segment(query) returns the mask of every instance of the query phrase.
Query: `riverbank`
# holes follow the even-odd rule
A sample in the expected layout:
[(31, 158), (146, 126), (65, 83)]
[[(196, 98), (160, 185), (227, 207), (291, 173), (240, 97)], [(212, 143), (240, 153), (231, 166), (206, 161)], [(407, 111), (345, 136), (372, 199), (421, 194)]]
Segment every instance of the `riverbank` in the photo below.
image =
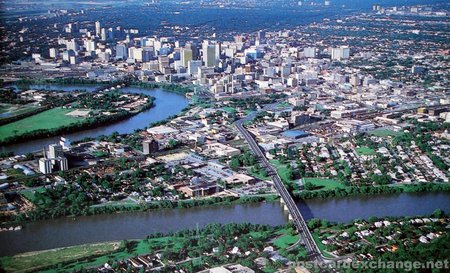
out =
[[(194, 264), (196, 271), (203, 269), (206, 262), (209, 266), (223, 264), (227, 258), (225, 254), (234, 255), (239, 263), (254, 260), (256, 253), (261, 253), (264, 248), (273, 244), (281, 252), (294, 243), (298, 236), (292, 235), (293, 231), (289, 225), (281, 226), (274, 226), (244, 223), (239, 224), (231, 223), (226, 225), (210, 224), (201, 229), (185, 229), (175, 232), (161, 233), (150, 235), (140, 239), (118, 241), (96, 244), (89, 244), (20, 254), (12, 256), (2, 257), (0, 261), (3, 268), (8, 272), (30, 272), (39, 270), (41, 272), (52, 272), (57, 267), (59, 271), (70, 272), (90, 268), (95, 269), (103, 266), (107, 263), (117, 269), (126, 269), (127, 265), (124, 261), (142, 261), (153, 260), (152, 265), (144, 264), (148, 268), (164, 268), (164, 272), (171, 272), (175, 264), (183, 266), (193, 260), (201, 261)], [(230, 253), (232, 248), (237, 246), (241, 252), (251, 248), (256, 252), (252, 255), (240, 255)], [(192, 247), (188, 253), (186, 250), (188, 246)], [(239, 242), (235, 241), (238, 236)]]
[[(150, 99), (149, 103), (137, 111), (121, 111), (113, 115), (104, 116), (100, 118), (97, 117), (89, 118), (70, 124), (64, 124), (60, 127), (51, 129), (41, 128), (25, 134), (19, 134), (14, 130), (10, 130), (10, 134), (16, 132), (13, 136), (7, 136), (0, 140), (0, 146), (7, 146), (21, 144), (27, 141), (32, 141), (51, 137), (63, 134), (68, 135), (73, 133), (77, 133), (123, 122), (128, 119), (154, 107), (155, 97), (146, 95)], [(90, 93), (102, 87), (102, 85), (111, 86), (123, 82), (102, 82), (100, 83), (93, 81), (81, 79), (70, 79), (38, 80), (33, 80), (23, 79), (15, 83), (15, 88), (22, 89), (27, 89), (31, 85), (41, 85), (45, 86), (44, 90), (49, 87), (52, 91), (54, 85), (61, 86), (61, 90), (70, 92), (75, 91), (69, 88), (74, 84), (79, 86), (86, 85), (88, 88), (94, 86), (94, 89), (86, 92)], [(175, 84), (153, 83), (144, 83), (128, 80), (124, 83), (129, 86), (123, 90), (131, 90), (132, 94), (142, 93), (141, 95), (150, 91), (161, 89), (170, 93), (185, 96), (186, 93), (191, 91), (188, 87)], [(19, 120), (15, 119), (9, 122), (9, 126), (21, 128), (27, 127), (15, 126), (23, 120), (32, 119), (36, 116), (43, 115), (53, 109), (44, 109), (29, 115), (22, 116), (23, 119)], [(173, 115), (155, 121), (151, 124), (165, 123), (168, 119), (173, 117)], [(142, 92), (134, 92), (134, 88), (142, 89)], [(141, 125), (141, 128), (134, 128), (134, 130), (146, 127)], [(126, 91), (123, 93), (129, 93)]]
[(313, 190), (293, 191), (292, 193), (294, 198), (306, 200), (309, 199), (325, 199), (338, 197), (357, 196), (367, 196), (385, 194), (413, 193), (424, 192), (450, 192), (450, 184), (436, 183), (422, 183), (418, 184), (405, 184), (401, 185), (379, 186), (370, 186), (372, 187), (364, 186), (361, 187), (349, 186), (331, 189), (317, 190)]
[[(57, 108), (52, 109), (39, 113), (0, 127), (0, 131), (7, 131), (14, 135), (4, 134), (2, 139), (0, 139), (0, 145), (18, 144), (30, 140), (44, 138), (86, 130), (115, 123), (129, 118), (153, 107), (153, 98), (149, 98), (149, 102), (138, 110), (136, 111), (120, 111), (114, 114), (91, 117), (77, 120), (70, 118), (64, 119), (60, 118), (61, 124), (57, 123), (59, 126), (52, 128), (55, 125), (54, 120), (59, 117), (57, 116), (50, 117)], [(34, 124), (38, 126), (44, 126), (45, 128), (38, 127), (31, 131), (26, 131), (21, 134), (15, 134), (16, 128), (29, 128), (29, 124)], [(38, 123), (34, 120), (40, 120), (48, 117), (47, 123)], [(47, 124), (51, 124), (51, 126), (47, 126)]]
[[(418, 215), (411, 217), (371, 217), (366, 220), (355, 220), (345, 224), (340, 224), (318, 219), (312, 219), (308, 222), (308, 226), (323, 255), (330, 257), (353, 257), (359, 260), (364, 260), (368, 257), (374, 260), (380, 259), (386, 261), (403, 256), (403, 261), (417, 261), (421, 259), (431, 259), (441, 255), (445, 256), (444, 259), (448, 257), (445, 253), (447, 248), (441, 246), (447, 244), (449, 236), (447, 226), (449, 222), (449, 215), (440, 210), (437, 210), (430, 214)], [(415, 252), (410, 249), (419, 249), (422, 251), (427, 248), (434, 249), (429, 253), (433, 255), (420, 255), (420, 257), (415, 257)], [(385, 255), (389, 253), (396, 253), (392, 255)]]
[(201, 228), (212, 223), (226, 224), (231, 223), (249, 223), (276, 226), (285, 224), (288, 218), (279, 202), (261, 202), (257, 203), (203, 206), (186, 209), (164, 209), (106, 214), (92, 215), (94, 216), (65, 217), (52, 220), (46, 220), (27, 223), (21, 231), (0, 232), (0, 256), (10, 256), (20, 253), (72, 246), (75, 245), (144, 238), (148, 235), (160, 233), (176, 232), (181, 230)]
[[(120, 134), (130, 134), (135, 132), (135, 130), (141, 130), (153, 123), (165, 120), (169, 117), (174, 116), (178, 114), (190, 104), (187, 98), (178, 94), (160, 89), (151, 90), (129, 87), (125, 87), (120, 90), (127, 94), (144, 94), (155, 98), (154, 106), (131, 117), (114, 123), (85, 130), (64, 134), (64, 136), (72, 142), (78, 141), (87, 138), (96, 138), (100, 136), (108, 136), (116, 132)], [(18, 144), (2, 145), (1, 150), (4, 152), (12, 152), (17, 155), (31, 152), (35, 152), (50, 144), (59, 142), (59, 137), (48, 137), (29, 141)], [(70, 92), (72, 85), (58, 86), (58, 90)], [(46, 86), (47, 90), (55, 86)]]
[(272, 202), (279, 199), (279, 196), (275, 195), (261, 195), (259, 196), (252, 196), (236, 197), (232, 196), (224, 197), (214, 197), (199, 199), (195, 199), (172, 201), (159, 201), (142, 204), (123, 204), (117, 203), (113, 205), (94, 205), (83, 210), (83, 214), (74, 215), (70, 213), (71, 209), (67, 208), (67, 213), (62, 212), (62, 214), (60, 215), (49, 214), (46, 210), (37, 210), (31, 211), (17, 215), (14, 220), (0, 224), (4, 227), (15, 226), (23, 226), (31, 222), (58, 218), (63, 217), (72, 218), (82, 216), (89, 216), (105, 214), (112, 214), (128, 212), (143, 212), (162, 209), (181, 209), (210, 206), (220, 206), (255, 203), (268, 202)]
[[(0, 256), (13, 255), (18, 253), (91, 243), (95, 243), (137, 238), (142, 238), (150, 234), (172, 232), (184, 229), (194, 229), (198, 224), (200, 228), (210, 223), (237, 223), (248, 222), (256, 224), (282, 225), (288, 221), (288, 216), (280, 202), (257, 202), (242, 204), (200, 206), (187, 209), (156, 209), (152, 210), (114, 213), (104, 213), (96, 215), (72, 217), (61, 217), (57, 219), (29, 222), (19, 231), (0, 232), (0, 241), (5, 243), (0, 245)], [(390, 217), (423, 215), (433, 213), (437, 208), (447, 212), (450, 211), (450, 194), (438, 193), (401, 193), (403, 194), (369, 196), (363, 197), (348, 197), (336, 199), (311, 199), (296, 203), (306, 221), (315, 218), (323, 219), (332, 222), (347, 224), (357, 219), (368, 219), (373, 216), (380, 217), (392, 216)]]

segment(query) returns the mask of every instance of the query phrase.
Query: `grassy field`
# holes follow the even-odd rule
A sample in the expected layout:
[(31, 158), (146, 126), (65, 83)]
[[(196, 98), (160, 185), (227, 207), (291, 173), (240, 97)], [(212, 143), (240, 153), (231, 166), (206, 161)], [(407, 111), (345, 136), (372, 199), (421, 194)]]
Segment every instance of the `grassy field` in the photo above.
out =
[(356, 152), (360, 155), (374, 155), (376, 154), (375, 150), (372, 149), (367, 147), (358, 147), (360, 148), (356, 148)]
[(394, 130), (382, 129), (377, 129), (369, 133), (372, 135), (380, 137), (394, 137), (402, 135), (404, 133), (393, 131)]
[(248, 171), (250, 175), (262, 180), (270, 180), (270, 177), (261, 175), (262, 174), (253, 171), (252, 168), (249, 168)]
[(283, 235), (274, 240), (274, 245), (279, 248), (281, 249), (285, 249), (290, 246), (297, 242), (299, 239), (299, 235), (292, 235), (290, 234), (292, 230), (293, 229), (284, 229), (276, 233), (281, 234)]
[(73, 109), (54, 108), (26, 118), (20, 120), (15, 122), (0, 126), (0, 140), (3, 140), (9, 137), (12, 137), (16, 135), (21, 135), (25, 133), (41, 129), (54, 129), (74, 123), (78, 121), (83, 120), (83, 118), (73, 117), (66, 114), (75, 110)]
[(104, 253), (106, 254), (95, 258), (87, 259), (76, 261), (68, 264), (57, 270), (55, 269), (50, 269), (45, 271), (41, 271), (42, 273), (71, 272), (75, 270), (80, 270), (81, 268), (96, 267), (100, 266), (111, 260), (125, 260), (129, 258), (150, 253), (152, 251), (149, 249), (156, 249), (165, 248), (166, 246), (176, 250), (181, 250), (183, 240), (187, 240), (187, 238), (171, 237), (163, 237), (161, 238), (154, 238), (146, 240), (141, 240), (135, 241), (136, 245), (131, 253), (124, 251), (119, 251), (111, 253)]
[(288, 170), (287, 166), (283, 164), (278, 160), (270, 160), (270, 163), (276, 168), (279, 175), (283, 181), (283, 182), (288, 183), (293, 183), (294, 181), (290, 179), (287, 175), (288, 174)]
[(86, 258), (95, 255), (107, 254), (118, 249), (120, 246), (120, 242), (111, 242), (107, 243), (84, 245), (43, 251), (20, 254), (10, 257), (4, 257), (0, 258), (2, 266), (7, 272), (27, 272), (50, 266), (54, 266), (61, 263)]
[(230, 113), (236, 113), (236, 112), (235, 108), (231, 107), (224, 107), (223, 110)]
[(345, 188), (345, 186), (337, 180), (320, 178), (304, 178), (305, 183), (308, 182), (309, 182), (318, 187), (320, 187), (321, 190), (332, 190), (338, 188)]
[(31, 189), (27, 189), (19, 191), (19, 193), (27, 199), (34, 203), (35, 200), (35, 194), (36, 192), (40, 192), (41, 193), (45, 191), (45, 188), (43, 187), (37, 187), (39, 188)]

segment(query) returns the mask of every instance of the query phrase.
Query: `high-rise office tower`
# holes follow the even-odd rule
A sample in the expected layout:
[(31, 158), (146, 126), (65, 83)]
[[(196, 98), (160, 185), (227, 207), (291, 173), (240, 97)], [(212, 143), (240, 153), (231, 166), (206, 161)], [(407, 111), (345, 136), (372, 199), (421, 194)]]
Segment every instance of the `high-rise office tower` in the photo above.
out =
[(217, 65), (217, 64), (220, 59), (221, 54), (222, 50), (222, 46), (220, 42), (217, 42), (215, 45), (215, 65)]
[(188, 74), (193, 75), (197, 74), (200, 67), (202, 67), (202, 61), (200, 60), (192, 60), (188, 62)]
[(143, 143), (143, 154), (146, 155), (151, 154), (158, 151), (159, 149), (159, 145), (158, 141), (154, 140), (145, 140)]
[(260, 43), (264, 43), (266, 39), (266, 32), (262, 30), (260, 31), (258, 31), (257, 34), (257, 39)]
[(191, 49), (187, 48), (182, 48), (180, 52), (180, 59), (183, 66), (187, 68), (188, 66), (189, 60), (190, 62), (193, 58), (193, 51)]
[(153, 47), (144, 47), (142, 53), (142, 61), (144, 62), (148, 62), (153, 59), (154, 55)]
[(84, 46), (87, 52), (91, 52), (96, 50), (96, 44), (94, 40), (89, 39), (84, 41)]
[(117, 44), (116, 47), (116, 59), (120, 59), (125, 60), (128, 58), (128, 50), (127, 45), (123, 44)]
[(216, 64), (216, 46), (214, 45), (207, 45), (207, 46), (203, 48), (203, 62), (204, 62), (206, 67), (214, 67)]
[(69, 50), (78, 51), (79, 47), (78, 44), (75, 39), (68, 39), (70, 40), (66, 40), (66, 42), (65, 42), (67, 50)]
[(101, 25), (99, 21), (96, 21), (95, 24), (95, 32), (96, 36), (100, 37), (101, 33)]
[(102, 41), (106, 41), (107, 37), (106, 29), (104, 28), (102, 28), (101, 31), (100, 37)]

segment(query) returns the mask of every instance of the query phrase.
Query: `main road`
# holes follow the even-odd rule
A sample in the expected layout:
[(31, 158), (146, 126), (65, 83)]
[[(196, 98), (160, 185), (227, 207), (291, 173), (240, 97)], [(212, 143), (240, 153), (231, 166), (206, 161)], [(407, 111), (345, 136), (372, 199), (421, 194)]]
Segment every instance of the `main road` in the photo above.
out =
[(325, 261), (317, 245), (312, 236), (302, 215), (290, 194), (287, 190), (276, 170), (269, 162), (253, 137), (243, 125), (243, 124), (247, 119), (242, 119), (235, 122), (235, 126), (248, 143), (256, 156), (267, 170), (276, 188), (287, 208), (292, 218), (293, 223), (300, 235), (303, 243), (308, 253), (308, 257), (318, 265), (323, 265)]

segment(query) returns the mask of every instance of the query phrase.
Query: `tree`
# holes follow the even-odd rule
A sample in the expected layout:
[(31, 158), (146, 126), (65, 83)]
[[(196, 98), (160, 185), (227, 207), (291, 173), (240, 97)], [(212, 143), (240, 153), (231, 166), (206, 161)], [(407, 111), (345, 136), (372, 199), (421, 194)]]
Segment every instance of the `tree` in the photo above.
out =
[(240, 161), (238, 157), (233, 157), (230, 162), (229, 164), (230, 168), (234, 171), (238, 171), (241, 166), (241, 165)]
[(304, 185), (305, 189), (309, 191), (313, 190), (315, 189), (315, 185), (310, 182), (306, 182)]

